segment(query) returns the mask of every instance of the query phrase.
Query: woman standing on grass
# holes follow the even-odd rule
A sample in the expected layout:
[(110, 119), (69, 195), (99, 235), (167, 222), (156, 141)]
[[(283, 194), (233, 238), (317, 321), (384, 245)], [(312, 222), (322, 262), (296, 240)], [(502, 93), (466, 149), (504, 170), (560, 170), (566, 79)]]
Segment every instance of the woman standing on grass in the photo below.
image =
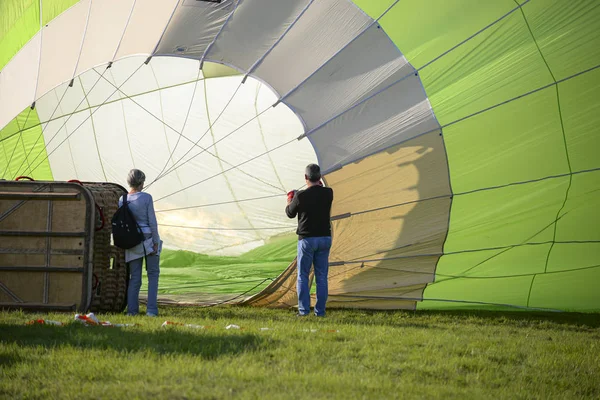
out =
[[(158, 283), (160, 271), (159, 264), (159, 248), (161, 243), (158, 231), (152, 196), (148, 193), (142, 192), (145, 180), (145, 174), (137, 169), (132, 169), (128, 175), (127, 180), (130, 190), (127, 196), (128, 207), (136, 220), (144, 236), (144, 241), (131, 249), (126, 250), (125, 257), (128, 266), (129, 280), (127, 295), (127, 315), (133, 316), (139, 314), (139, 292), (141, 287), (143, 259), (146, 258), (146, 266), (148, 281), (147, 316), (158, 317), (157, 299)], [(119, 208), (123, 203), (123, 196), (119, 201)]]

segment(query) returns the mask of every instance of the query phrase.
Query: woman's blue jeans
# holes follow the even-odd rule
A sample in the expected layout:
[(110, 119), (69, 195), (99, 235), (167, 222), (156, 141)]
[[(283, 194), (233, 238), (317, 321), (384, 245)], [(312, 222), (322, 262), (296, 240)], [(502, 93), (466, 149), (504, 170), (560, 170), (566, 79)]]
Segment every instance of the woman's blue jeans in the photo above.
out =
[[(135, 315), (139, 313), (139, 296), (142, 280), (142, 271), (143, 257), (129, 262), (129, 283), (127, 293), (127, 311), (129, 315)], [(157, 298), (159, 274), (160, 274), (159, 261), (160, 255), (148, 255), (146, 258), (146, 264), (148, 283), (147, 314), (158, 315)]]
[(297, 266), (298, 273), (297, 286), (299, 304), (298, 306), (299, 314), (304, 315), (310, 313), (310, 300), (309, 275), (311, 267), (314, 263), (314, 273), (316, 281), (316, 302), (314, 311), (317, 316), (324, 316), (328, 292), (328, 273), (329, 263), (328, 259), (332, 243), (332, 239), (329, 235), (325, 237), (310, 237), (298, 241)]

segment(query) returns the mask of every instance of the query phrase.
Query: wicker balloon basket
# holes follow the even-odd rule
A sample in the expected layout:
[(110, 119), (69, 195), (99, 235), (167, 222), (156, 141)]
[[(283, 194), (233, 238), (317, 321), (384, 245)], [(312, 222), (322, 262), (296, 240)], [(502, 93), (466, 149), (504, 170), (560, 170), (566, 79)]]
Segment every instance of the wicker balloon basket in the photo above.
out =
[(115, 184), (72, 181), (66, 182), (54, 182), (34, 181), (21, 176), (17, 181), (0, 181), (0, 308), (17, 309), (110, 312), (121, 312), (125, 309), (128, 277), (124, 251), (111, 244), (111, 219), (118, 206), (118, 200), (126, 191), (122, 186)]
[(112, 233), (110, 220), (118, 208), (118, 200), (126, 191), (122, 186), (111, 183), (100, 183), (82, 182), (83, 186), (92, 193), (95, 203), (96, 216), (94, 241), (93, 270), (91, 312), (120, 312), (125, 309), (128, 277), (124, 251), (112, 245), (111, 234)]

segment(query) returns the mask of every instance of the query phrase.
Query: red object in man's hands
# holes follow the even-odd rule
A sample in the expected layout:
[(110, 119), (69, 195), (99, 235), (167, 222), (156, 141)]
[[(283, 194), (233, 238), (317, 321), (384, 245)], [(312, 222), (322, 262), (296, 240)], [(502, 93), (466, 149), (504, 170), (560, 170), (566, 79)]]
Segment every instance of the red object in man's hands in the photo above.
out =
[(296, 190), (292, 190), (287, 193), (287, 197), (288, 201), (291, 201), (294, 197), (296, 193)]

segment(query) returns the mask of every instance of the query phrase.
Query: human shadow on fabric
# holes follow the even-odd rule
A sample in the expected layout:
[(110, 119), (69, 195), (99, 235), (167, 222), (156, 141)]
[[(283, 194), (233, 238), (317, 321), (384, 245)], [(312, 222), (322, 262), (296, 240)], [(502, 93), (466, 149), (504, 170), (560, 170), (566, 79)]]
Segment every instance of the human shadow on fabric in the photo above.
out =
[[(330, 284), (330, 293), (338, 305), (349, 303), (356, 307), (393, 308), (413, 308), (416, 300), (422, 298), (426, 285), (434, 281), (436, 267), (448, 229), (451, 200), (447, 159), (440, 131), (436, 131), (408, 141), (348, 166), (345, 178), (333, 184), (334, 192), (336, 184), (348, 187), (336, 201), (347, 202), (342, 207), (352, 209), (352, 216), (339, 221), (337, 230), (334, 222), (334, 244), (331, 254), (343, 260), (345, 264), (331, 266), (329, 274)], [(359, 187), (366, 186), (361, 190), (353, 190), (353, 186)]]
[[(89, 327), (74, 323), (64, 326), (36, 325), (28, 326), (21, 326), (0, 324), (0, 343), (14, 343), (20, 346), (53, 348), (67, 346), (84, 349), (111, 350), (124, 353), (139, 352), (153, 352), (157, 354), (188, 354), (207, 359), (214, 359), (224, 356), (233, 355), (250, 351), (257, 351), (267, 347), (265, 340), (257, 335), (248, 333), (221, 335), (202, 330), (191, 332), (181, 331), (177, 328), (168, 328), (160, 331), (148, 332), (139, 331), (134, 328), (122, 328), (93, 326)], [(274, 345), (271, 340), (269, 346)]]

